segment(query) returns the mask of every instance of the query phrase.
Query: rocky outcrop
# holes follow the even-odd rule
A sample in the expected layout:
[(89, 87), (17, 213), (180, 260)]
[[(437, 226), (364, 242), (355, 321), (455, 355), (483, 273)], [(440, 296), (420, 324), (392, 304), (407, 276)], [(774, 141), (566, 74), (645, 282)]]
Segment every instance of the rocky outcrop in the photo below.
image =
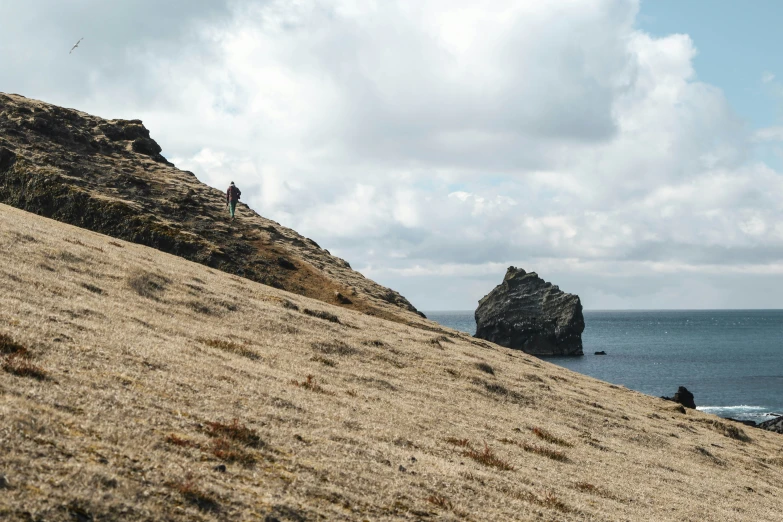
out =
[(779, 416), (775, 418), (758, 424), (757, 423), (757, 427), (763, 429), (774, 432), (783, 434), (783, 416)]
[(176, 169), (161, 153), (161, 148), (140, 120), (107, 120), (78, 111), (55, 106), (20, 96), (0, 94), (0, 202), (80, 227), (151, 247), (227, 272), (272, 286), (390, 320), (419, 323), (418, 311), (403, 296), (368, 279), (312, 240), (259, 215), (240, 202), (237, 220), (229, 222), (225, 208), (225, 192), (200, 183), (192, 173)]
[(678, 403), (687, 408), (696, 409), (696, 405), (695, 403), (694, 396), (687, 388), (683, 386), (679, 386), (673, 397), (661, 397), (662, 399), (672, 401)]
[(528, 273), (513, 266), (508, 268), (504, 281), (481, 300), (475, 314), (477, 328), (475, 336), (501, 345), (535, 355), (583, 355), (581, 335), (584, 329), (582, 307), (579, 296), (563, 292), (556, 286), (543, 280), (535, 272)]

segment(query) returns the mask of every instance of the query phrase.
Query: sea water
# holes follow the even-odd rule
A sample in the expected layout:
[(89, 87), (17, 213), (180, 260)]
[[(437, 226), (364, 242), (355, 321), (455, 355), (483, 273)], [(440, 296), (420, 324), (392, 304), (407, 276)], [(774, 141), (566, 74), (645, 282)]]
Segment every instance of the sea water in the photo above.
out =
[[(577, 372), (654, 396), (672, 396), (681, 385), (693, 393), (699, 410), (722, 416), (761, 422), (773, 417), (772, 413), (783, 414), (783, 310), (700, 310), (696, 311), (584, 311), (585, 329), (582, 336), (585, 356), (579, 357), (548, 357), (544, 359)], [(476, 328), (473, 312), (437, 312), (424, 312), (431, 319), (445, 326), (473, 334)], [(593, 355), (597, 351), (606, 351), (607, 355)]]

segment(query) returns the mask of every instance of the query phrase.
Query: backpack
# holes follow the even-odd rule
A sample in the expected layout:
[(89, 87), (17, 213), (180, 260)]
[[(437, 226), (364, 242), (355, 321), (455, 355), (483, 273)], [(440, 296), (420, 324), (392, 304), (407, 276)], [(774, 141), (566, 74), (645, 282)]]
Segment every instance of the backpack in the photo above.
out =
[(228, 190), (228, 195), (230, 200), (235, 200), (233, 199), (239, 200), (241, 196), (241, 191), (235, 186), (230, 186)]

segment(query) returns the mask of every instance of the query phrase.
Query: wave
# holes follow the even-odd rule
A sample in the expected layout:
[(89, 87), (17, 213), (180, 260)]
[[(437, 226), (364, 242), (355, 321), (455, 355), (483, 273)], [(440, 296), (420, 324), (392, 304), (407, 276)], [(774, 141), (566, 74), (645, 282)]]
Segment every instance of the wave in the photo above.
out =
[(759, 422), (781, 416), (780, 413), (771, 412), (768, 408), (760, 406), (748, 405), (734, 405), (732, 406), (703, 406), (697, 407), (697, 410), (721, 417), (730, 417), (745, 420), (752, 420)]
[(734, 406), (699, 406), (695, 409), (709, 413), (719, 410), (726, 410), (731, 411), (742, 410), (746, 411), (759, 410), (763, 410), (768, 409), (760, 406), (742, 405), (738, 405)]

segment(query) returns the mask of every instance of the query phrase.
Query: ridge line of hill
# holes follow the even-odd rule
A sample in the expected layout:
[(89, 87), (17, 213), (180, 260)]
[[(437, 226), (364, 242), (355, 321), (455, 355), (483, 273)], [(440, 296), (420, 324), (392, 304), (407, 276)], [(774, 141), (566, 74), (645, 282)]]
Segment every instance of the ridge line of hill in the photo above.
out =
[(161, 250), (226, 272), (333, 304), (398, 322), (419, 324), (416, 308), (398, 292), (382, 286), (354, 271), (346, 261), (332, 255), (314, 241), (259, 215), (241, 202), (236, 221), (230, 221), (224, 207), (225, 194), (198, 181), (192, 173), (177, 169), (161, 155), (161, 149), (140, 120), (109, 120), (16, 95), (0, 93), (0, 202), (63, 222)]

